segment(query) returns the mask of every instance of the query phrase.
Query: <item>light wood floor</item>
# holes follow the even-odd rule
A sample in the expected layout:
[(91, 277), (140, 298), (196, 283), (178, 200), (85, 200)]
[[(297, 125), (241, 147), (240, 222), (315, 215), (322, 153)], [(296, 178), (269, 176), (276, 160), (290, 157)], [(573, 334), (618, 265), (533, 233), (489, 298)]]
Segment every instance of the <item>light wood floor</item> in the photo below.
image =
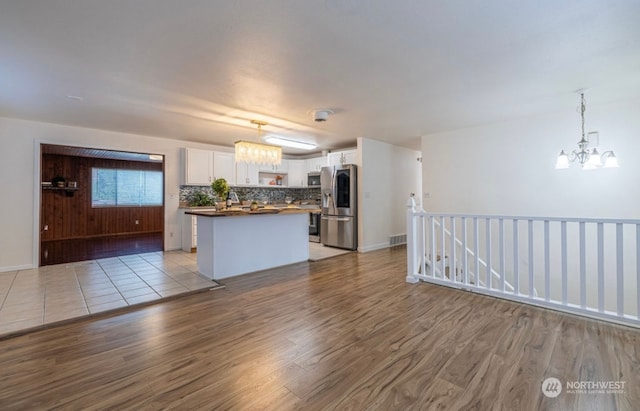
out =
[[(319, 262), (308, 262), (228, 280), (226, 289), (193, 295), (120, 314), (79, 321), (72, 324), (0, 341), (0, 409), (180, 409), (287, 410), (291, 409), (388, 410), (426, 409), (585, 410), (640, 410), (640, 331), (431, 285), (404, 283), (405, 249), (397, 248), (362, 254), (352, 253)], [(626, 381), (624, 394), (563, 394), (553, 399), (541, 395), (541, 381), (552, 376), (564, 381)]]

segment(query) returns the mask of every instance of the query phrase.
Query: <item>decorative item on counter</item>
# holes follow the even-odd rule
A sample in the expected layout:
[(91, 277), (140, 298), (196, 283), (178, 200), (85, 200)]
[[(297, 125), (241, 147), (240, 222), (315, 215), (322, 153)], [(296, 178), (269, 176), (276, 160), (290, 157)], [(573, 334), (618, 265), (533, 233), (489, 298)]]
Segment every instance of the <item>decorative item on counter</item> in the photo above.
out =
[(225, 208), (226, 202), (227, 197), (230, 190), (229, 186), (224, 178), (215, 179), (211, 185), (212, 190), (216, 193), (220, 202), (216, 202), (216, 209), (221, 210)]
[(233, 203), (239, 203), (239, 200), (237, 195), (234, 191), (230, 190), (227, 195), (226, 202), (226, 207), (229, 208), (231, 207)]

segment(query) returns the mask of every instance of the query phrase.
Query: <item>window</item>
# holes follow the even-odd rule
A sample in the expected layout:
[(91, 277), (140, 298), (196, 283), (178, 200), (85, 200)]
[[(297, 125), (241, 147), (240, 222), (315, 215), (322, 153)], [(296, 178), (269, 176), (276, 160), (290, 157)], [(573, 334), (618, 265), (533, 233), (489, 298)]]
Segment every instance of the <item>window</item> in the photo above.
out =
[(92, 168), (92, 207), (139, 206), (161, 206), (163, 203), (163, 173), (160, 171), (151, 171), (120, 169), (114, 169)]

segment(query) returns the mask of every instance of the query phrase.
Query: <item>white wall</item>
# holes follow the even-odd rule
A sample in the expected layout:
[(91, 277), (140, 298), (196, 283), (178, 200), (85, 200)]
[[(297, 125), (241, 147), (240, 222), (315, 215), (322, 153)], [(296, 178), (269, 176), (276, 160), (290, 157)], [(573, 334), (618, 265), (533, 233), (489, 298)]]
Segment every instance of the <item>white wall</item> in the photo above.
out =
[(358, 138), (358, 150), (360, 157), (359, 180), (359, 251), (364, 252), (382, 248), (389, 246), (389, 235), (406, 234), (406, 203), (411, 192), (415, 193), (420, 199), (421, 187), (421, 165), (417, 160), (421, 152), (365, 138)]
[(184, 169), (181, 149), (186, 146), (231, 152), (231, 148), (208, 145), (144, 136), (12, 119), (0, 118), (0, 175), (4, 176), (2, 186), (4, 199), (0, 204), (0, 271), (6, 271), (37, 266), (38, 262), (37, 253), (38, 235), (34, 233), (34, 221), (38, 217), (39, 203), (39, 143), (46, 143), (160, 154), (165, 154), (165, 249), (177, 249), (181, 248), (180, 223), (178, 210), (179, 196), (179, 186), (183, 180)]
[(640, 151), (640, 101), (586, 107), (586, 130), (600, 132), (600, 148), (614, 149), (621, 165), (620, 169), (604, 169), (584, 171), (574, 166), (566, 170), (555, 170), (555, 160), (561, 149), (573, 150), (580, 137), (580, 116), (571, 108), (564, 113), (533, 117), (425, 136), (422, 140), (423, 166), (423, 188), (425, 196), (424, 206), (427, 211), (462, 213), (572, 217), (640, 218), (640, 186), (638, 182), (640, 163), (634, 158)]

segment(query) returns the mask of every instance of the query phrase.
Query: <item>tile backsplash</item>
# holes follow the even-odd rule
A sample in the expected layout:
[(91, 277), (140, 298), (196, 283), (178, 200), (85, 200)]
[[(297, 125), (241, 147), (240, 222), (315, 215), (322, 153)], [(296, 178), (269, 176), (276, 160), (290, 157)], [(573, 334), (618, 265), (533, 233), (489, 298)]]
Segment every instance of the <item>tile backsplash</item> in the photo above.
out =
[[(296, 202), (300, 201), (313, 203), (318, 201), (319, 203), (321, 192), (319, 187), (308, 188), (264, 187), (231, 186), (231, 190), (235, 191), (241, 201), (256, 201), (260, 202), (267, 198), (270, 204), (281, 203), (285, 203), (285, 199), (288, 195)], [(204, 192), (215, 198), (215, 195), (210, 186), (187, 186), (181, 185), (179, 194), (180, 204), (188, 204), (195, 192)]]

